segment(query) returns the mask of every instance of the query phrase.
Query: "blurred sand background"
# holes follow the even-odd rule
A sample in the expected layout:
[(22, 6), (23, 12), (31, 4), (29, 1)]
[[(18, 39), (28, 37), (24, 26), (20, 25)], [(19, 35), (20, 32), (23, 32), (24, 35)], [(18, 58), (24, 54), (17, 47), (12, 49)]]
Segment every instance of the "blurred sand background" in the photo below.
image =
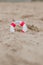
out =
[[(43, 2), (26, 2), (24, 3), (0, 3), (0, 65), (43, 65)], [(28, 32), (24, 33), (17, 31), (13, 33), (12, 34), (9, 30), (10, 28), (10, 24), (12, 19), (19, 20), (23, 20), (27, 23), (26, 24), (35, 26), (39, 29), (41, 30), (39, 32), (29, 29), (28, 28)]]

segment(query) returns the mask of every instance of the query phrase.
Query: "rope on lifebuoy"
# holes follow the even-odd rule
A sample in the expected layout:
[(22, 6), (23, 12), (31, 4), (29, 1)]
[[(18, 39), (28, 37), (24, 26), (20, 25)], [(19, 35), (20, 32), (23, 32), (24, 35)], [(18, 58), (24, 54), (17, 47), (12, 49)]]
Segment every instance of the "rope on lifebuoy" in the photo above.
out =
[(22, 32), (26, 32), (28, 30), (26, 25), (24, 21), (14, 21), (16, 22), (12, 21), (12, 23), (10, 25), (10, 32), (14, 32), (15, 31), (15, 27), (18, 25), (22, 27)]

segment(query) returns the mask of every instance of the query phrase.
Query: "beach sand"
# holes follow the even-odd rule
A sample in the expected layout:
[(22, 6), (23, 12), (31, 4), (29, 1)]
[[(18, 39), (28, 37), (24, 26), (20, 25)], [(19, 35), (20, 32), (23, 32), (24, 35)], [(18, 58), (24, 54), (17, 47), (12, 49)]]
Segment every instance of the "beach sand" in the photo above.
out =
[[(0, 65), (43, 65), (43, 2), (35, 2), (37, 3), (33, 2), (29, 3), (25, 2), (26, 3), (0, 3)], [(36, 26), (39, 30), (39, 31), (28, 29), (29, 30), (25, 33), (21, 33), (23, 32), (16, 31), (13, 33), (10, 32), (10, 24), (12, 21), (11, 20), (13, 19), (17, 20), (21, 20), (25, 21), (26, 24), (32, 26), (30, 25)]]

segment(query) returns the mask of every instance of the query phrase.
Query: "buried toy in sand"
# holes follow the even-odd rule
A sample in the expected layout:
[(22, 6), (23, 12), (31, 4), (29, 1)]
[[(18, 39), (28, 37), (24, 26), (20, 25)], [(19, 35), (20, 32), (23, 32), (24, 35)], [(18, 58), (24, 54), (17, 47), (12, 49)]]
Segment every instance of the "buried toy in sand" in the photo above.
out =
[(24, 21), (16, 21), (14, 19), (10, 25), (10, 32), (15, 32), (16, 31), (15, 27), (17, 26), (21, 26), (22, 28), (21, 32), (22, 31), (23, 32), (27, 32), (27, 30), (28, 30), (26, 25)]

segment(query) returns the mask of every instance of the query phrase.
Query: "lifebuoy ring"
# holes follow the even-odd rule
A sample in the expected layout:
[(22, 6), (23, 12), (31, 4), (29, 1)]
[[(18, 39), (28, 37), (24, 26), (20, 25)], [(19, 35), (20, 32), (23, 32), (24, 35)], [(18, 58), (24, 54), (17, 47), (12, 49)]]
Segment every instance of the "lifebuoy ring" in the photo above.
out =
[(10, 32), (14, 32), (15, 31), (15, 27), (18, 25), (22, 27), (22, 32), (26, 32), (28, 30), (26, 25), (24, 21), (12, 21), (12, 23), (10, 25)]

